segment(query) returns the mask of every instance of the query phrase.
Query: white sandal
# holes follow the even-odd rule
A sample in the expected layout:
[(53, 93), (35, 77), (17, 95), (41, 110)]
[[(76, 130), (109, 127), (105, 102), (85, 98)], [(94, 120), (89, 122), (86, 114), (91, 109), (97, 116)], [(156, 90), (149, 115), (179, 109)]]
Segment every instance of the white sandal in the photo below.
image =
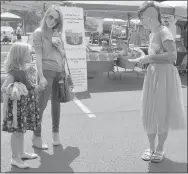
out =
[(21, 155), (21, 159), (34, 159), (38, 158), (38, 155), (34, 153), (24, 153)]
[(165, 155), (164, 151), (160, 152), (154, 152), (154, 153), (151, 158), (151, 162), (157, 163), (161, 163), (159, 162), (163, 161)]
[(153, 154), (155, 152), (149, 149), (148, 149), (146, 150), (145, 150), (141, 157), (141, 159), (143, 159), (145, 161), (150, 161)]
[(15, 166), (22, 169), (29, 168), (30, 167), (27, 163), (23, 161), (19, 158), (16, 159), (14, 155), (13, 154), (11, 161), (11, 165)]

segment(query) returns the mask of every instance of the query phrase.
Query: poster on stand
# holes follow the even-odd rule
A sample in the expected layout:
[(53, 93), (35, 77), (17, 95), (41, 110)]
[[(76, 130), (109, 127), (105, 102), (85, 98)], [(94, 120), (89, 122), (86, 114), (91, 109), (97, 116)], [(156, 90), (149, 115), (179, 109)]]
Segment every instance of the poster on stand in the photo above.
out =
[(69, 66), (71, 72), (72, 78), (76, 93), (87, 91), (87, 70), (86, 53), (85, 36), (83, 8), (73, 7), (61, 7), (60, 6), (63, 20), (62, 36), (62, 40), (64, 41), (64, 47)]

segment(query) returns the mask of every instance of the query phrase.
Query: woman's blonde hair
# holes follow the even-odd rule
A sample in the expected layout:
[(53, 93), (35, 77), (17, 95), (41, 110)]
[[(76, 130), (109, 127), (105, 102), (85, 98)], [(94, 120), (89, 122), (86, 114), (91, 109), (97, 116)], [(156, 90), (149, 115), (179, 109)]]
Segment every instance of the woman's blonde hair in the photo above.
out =
[(55, 30), (55, 29), (59, 32), (61, 32), (63, 24), (62, 12), (61, 14), (60, 10), (60, 6), (54, 5), (52, 5), (52, 6), (48, 8), (48, 9), (45, 13), (43, 18), (41, 22), (41, 26), (40, 24), (42, 31), (45, 31), (47, 28), (46, 20), (49, 14), (54, 10), (59, 14), (59, 19), (58, 23), (51, 29)]
[(31, 50), (31, 46), (25, 43), (19, 42), (17, 42), (13, 44), (10, 49), (7, 56), (6, 60), (4, 62), (4, 71), (7, 73), (14, 68), (19, 68), (24, 65), (24, 61), (23, 61), (25, 57), (26, 57), (28, 53), (29, 54)]

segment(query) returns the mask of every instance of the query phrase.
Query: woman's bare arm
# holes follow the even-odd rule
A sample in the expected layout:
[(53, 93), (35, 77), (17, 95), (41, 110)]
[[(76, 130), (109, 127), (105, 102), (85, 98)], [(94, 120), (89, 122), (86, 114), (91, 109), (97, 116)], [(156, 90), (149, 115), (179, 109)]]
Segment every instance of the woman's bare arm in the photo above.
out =
[(159, 36), (163, 47), (165, 51), (164, 53), (152, 55), (148, 55), (147, 59), (148, 58), (151, 62), (159, 62), (161, 61), (168, 62), (172, 63), (177, 60), (177, 54), (175, 41), (174, 41), (172, 33), (166, 28), (163, 28), (162, 32), (161, 30), (160, 32), (158, 36)]
[(152, 61), (156, 61), (157, 62), (162, 61), (166, 61), (173, 62), (177, 60), (177, 54), (176, 47), (174, 42), (170, 40), (166, 40), (163, 44), (163, 46), (166, 52), (165, 52), (161, 54), (149, 55), (145, 56)]
[(37, 71), (38, 71), (39, 78), (43, 77), (42, 61), (42, 45), (43, 47), (42, 39), (42, 35), (41, 31), (38, 30), (37, 32), (36, 30), (33, 36), (33, 42), (35, 50), (36, 58)]
[(42, 63), (42, 51), (41, 50), (37, 50), (36, 53), (36, 61), (37, 69), (39, 77), (39, 78), (43, 77)]

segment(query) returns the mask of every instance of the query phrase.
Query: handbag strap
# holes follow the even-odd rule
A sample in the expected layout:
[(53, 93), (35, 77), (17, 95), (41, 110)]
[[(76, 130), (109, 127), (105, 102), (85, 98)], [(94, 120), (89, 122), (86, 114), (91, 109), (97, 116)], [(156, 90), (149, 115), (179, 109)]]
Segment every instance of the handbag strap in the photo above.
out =
[[(69, 74), (70, 76), (71, 74), (70, 70), (66, 56), (66, 53), (64, 57), (65, 57), (65, 62), (66, 62)], [(62, 38), (59, 32), (58, 31), (58, 35), (60, 39), (61, 44), (64, 45)]]

